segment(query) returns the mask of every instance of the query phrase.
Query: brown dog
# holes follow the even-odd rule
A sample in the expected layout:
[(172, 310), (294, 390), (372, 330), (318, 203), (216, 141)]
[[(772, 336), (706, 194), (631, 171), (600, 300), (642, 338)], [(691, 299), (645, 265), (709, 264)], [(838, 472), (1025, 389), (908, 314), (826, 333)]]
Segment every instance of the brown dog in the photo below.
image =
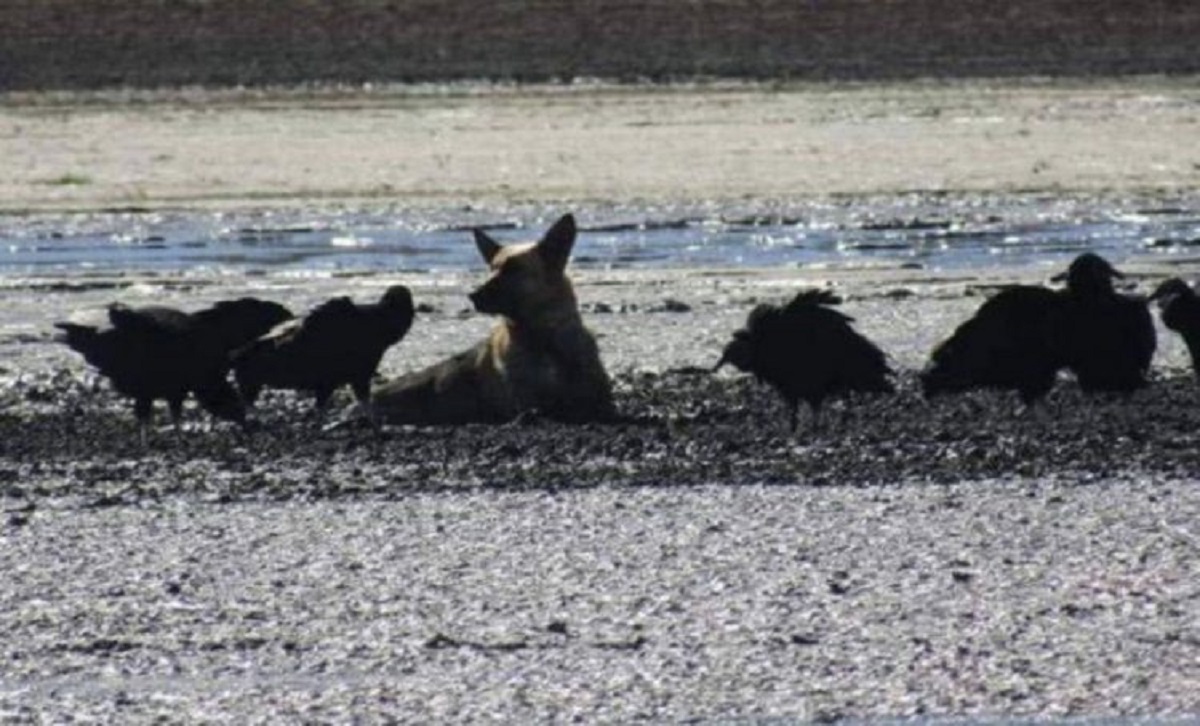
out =
[(391, 424), (452, 424), (511, 421), (523, 412), (535, 410), (556, 419), (581, 422), (615, 418), (610, 381), (601, 362), (595, 340), (583, 324), (572, 286), (564, 271), (577, 233), (574, 219), (569, 213), (557, 221), (537, 243), (502, 246), (481, 230), (474, 231), (477, 247), (492, 271), (488, 280), (469, 295), (477, 311), (502, 316), (487, 339), (470, 349), (431, 367), (390, 381), (374, 390), (376, 412)]

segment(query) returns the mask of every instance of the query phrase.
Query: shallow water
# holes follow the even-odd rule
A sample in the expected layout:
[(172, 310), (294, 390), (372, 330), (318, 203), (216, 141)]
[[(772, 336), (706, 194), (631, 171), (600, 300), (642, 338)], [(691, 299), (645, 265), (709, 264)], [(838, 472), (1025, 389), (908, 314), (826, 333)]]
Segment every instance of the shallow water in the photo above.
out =
[[(1193, 201), (1155, 205), (1065, 201), (1047, 197), (934, 199), (917, 197), (809, 205), (786, 209), (636, 206), (579, 211), (581, 234), (575, 249), (574, 266), (585, 268), (762, 267), (831, 265), (916, 266), (938, 269), (1062, 262), (1088, 248), (1119, 262), (1138, 256), (1187, 258), (1200, 252), (1200, 210)], [(175, 272), (249, 274), (366, 271), (454, 271), (480, 267), (469, 230), (473, 225), (487, 228), (501, 241), (533, 238), (556, 216), (556, 210), (522, 208), (496, 215), (469, 210), (292, 210), (261, 212), (177, 212), (121, 211), (0, 218), (0, 276), (66, 276), (128, 272)]]

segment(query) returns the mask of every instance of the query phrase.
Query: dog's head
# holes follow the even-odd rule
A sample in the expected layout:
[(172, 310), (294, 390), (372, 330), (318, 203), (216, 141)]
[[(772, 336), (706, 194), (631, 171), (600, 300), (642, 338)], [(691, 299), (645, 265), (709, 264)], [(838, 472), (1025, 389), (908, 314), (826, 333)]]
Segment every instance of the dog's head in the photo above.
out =
[(538, 242), (503, 246), (481, 230), (475, 230), (475, 241), (480, 253), (491, 269), (490, 277), (469, 296), (476, 310), (482, 313), (502, 315), (518, 323), (529, 323), (541, 317), (561, 313), (565, 306), (574, 311), (576, 307), (574, 294), (564, 270), (576, 237), (576, 225), (572, 215), (568, 214), (560, 218)]

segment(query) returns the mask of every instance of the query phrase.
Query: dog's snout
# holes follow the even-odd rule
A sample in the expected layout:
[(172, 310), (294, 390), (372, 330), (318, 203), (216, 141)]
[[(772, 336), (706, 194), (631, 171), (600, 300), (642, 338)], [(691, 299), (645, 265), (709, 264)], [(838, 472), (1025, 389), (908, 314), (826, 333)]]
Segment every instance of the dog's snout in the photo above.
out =
[(496, 300), (497, 296), (494, 289), (490, 286), (486, 284), (469, 293), (468, 296), (476, 311), (482, 313), (495, 313), (499, 312)]

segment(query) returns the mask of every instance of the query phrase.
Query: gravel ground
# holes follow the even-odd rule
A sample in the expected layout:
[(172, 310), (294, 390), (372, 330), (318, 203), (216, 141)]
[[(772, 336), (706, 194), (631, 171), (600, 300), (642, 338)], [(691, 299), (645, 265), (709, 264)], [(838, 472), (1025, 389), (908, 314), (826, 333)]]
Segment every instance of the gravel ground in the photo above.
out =
[(137, 505), (26, 513), (27, 525), (8, 524), (3, 551), (4, 674), (0, 713), (12, 719), (59, 721), (68, 715), (112, 721), (174, 719), (236, 722), (397, 717), (404, 721), (655, 720), (933, 715), (1196, 714), (1197, 647), (1196, 501), (1189, 483), (1163, 477), (1064, 477), (1041, 481), (997, 480), (943, 486), (829, 487), (734, 485), (454, 490), (392, 493), (395, 498), (235, 504), (144, 500)]
[[(15, 721), (345, 721), (355, 717), (432, 721), (821, 719), (916, 716), (1195, 716), (1200, 714), (1200, 555), (1196, 388), (1179, 343), (1165, 335), (1155, 385), (1127, 400), (1088, 400), (1065, 381), (1041, 409), (1021, 412), (1014, 398), (986, 393), (926, 404), (916, 392), (915, 373), (931, 345), (980, 301), (972, 291), (1007, 273), (990, 270), (948, 278), (928, 271), (832, 271), (747, 274), (716, 286), (705, 271), (579, 274), (580, 295), (615, 380), (625, 425), (567, 427), (535, 417), (509, 426), (320, 431), (304, 417), (310, 403), (282, 393), (263, 401), (263, 430), (248, 437), (192, 416), (181, 438), (160, 431), (151, 450), (140, 449), (129, 409), (45, 331), (64, 311), (131, 294), (194, 295), (193, 304), (245, 291), (227, 281), (208, 286), (77, 290), (55, 297), (17, 285), (5, 291), (0, 343), (9, 372), (0, 379), (0, 632), (0, 718)], [(777, 397), (746, 378), (702, 371), (754, 300), (782, 297), (796, 285), (836, 283), (863, 329), (891, 353), (901, 371), (899, 395), (838, 402), (821, 430), (788, 434)], [(481, 334), (489, 321), (459, 312), (460, 285), (428, 279), (416, 296), (433, 307), (384, 363), (389, 373), (439, 358)], [(267, 294), (299, 308), (329, 285), (382, 286), (384, 280), (308, 282), (302, 292), (263, 280)]]

